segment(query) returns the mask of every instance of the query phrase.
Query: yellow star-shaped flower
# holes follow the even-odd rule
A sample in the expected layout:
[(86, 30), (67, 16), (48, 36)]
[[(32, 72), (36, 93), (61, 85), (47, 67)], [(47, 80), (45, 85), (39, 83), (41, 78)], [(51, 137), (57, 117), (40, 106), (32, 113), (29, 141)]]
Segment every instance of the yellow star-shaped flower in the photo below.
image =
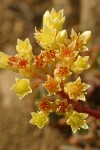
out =
[(79, 113), (75, 111), (72, 111), (67, 114), (66, 115), (66, 119), (67, 119), (66, 123), (71, 126), (73, 133), (74, 133), (81, 128), (88, 129), (88, 125), (86, 124), (86, 120), (83, 120), (88, 117), (88, 114), (84, 113)]
[(20, 79), (16, 78), (16, 82), (11, 88), (12, 90), (16, 92), (20, 100), (26, 95), (29, 93), (32, 93), (32, 89), (31, 88), (29, 79)]
[(91, 31), (86, 31), (81, 34), (79, 33), (77, 34), (72, 28), (71, 35), (70, 36), (72, 41), (76, 40), (76, 50), (83, 51), (88, 51), (88, 47), (87, 49), (86, 45), (89, 41), (91, 37)]
[(47, 90), (50, 96), (51, 95), (56, 93), (56, 92), (61, 90), (60, 87), (60, 81), (59, 81), (54, 78), (53, 78), (49, 75), (48, 74), (47, 80), (43, 85)]
[(67, 80), (69, 80), (67, 79), (71, 76), (72, 72), (69, 71), (68, 67), (64, 67), (60, 65), (57, 67), (56, 68), (54, 71), (54, 75), (57, 80), (65, 82)]
[(86, 92), (85, 91), (91, 86), (85, 83), (81, 83), (81, 78), (80, 77), (74, 82), (70, 82), (66, 84), (65, 83), (64, 89), (64, 93), (65, 91), (66, 95), (67, 93), (70, 99), (81, 100), (85, 101), (85, 96)]
[(32, 115), (32, 119), (30, 121), (31, 124), (36, 125), (38, 125), (36, 126), (40, 129), (45, 126), (49, 123), (49, 119), (47, 115), (45, 113), (41, 112), (36, 112), (38, 113), (32, 112), (31, 115)]
[(76, 41), (74, 41), (72, 42), (66, 46), (67, 45), (60, 45), (60, 49), (58, 53), (56, 55), (57, 58), (60, 59), (60, 60), (64, 66), (68, 65), (70, 67), (73, 63), (76, 56), (77, 58), (78, 52), (78, 51), (73, 50), (75, 49)]
[(78, 56), (77, 60), (75, 61), (71, 67), (71, 69), (74, 73), (78, 74), (82, 73), (82, 72), (90, 67), (90, 65), (88, 63), (89, 56), (85, 56), (85, 57)]
[(40, 33), (37, 29), (35, 32), (35, 38), (38, 43), (42, 48), (47, 49), (55, 49), (56, 43), (55, 42), (56, 34), (56, 30), (55, 29), (51, 29), (47, 27), (44, 27), (46, 28), (40, 31)]

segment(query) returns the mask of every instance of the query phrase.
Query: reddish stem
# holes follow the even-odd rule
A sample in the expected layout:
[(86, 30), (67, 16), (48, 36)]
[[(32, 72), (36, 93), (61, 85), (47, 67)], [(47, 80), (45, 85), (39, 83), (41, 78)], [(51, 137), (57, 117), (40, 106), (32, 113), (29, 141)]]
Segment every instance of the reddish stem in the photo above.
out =
[(41, 82), (41, 80), (39, 79), (37, 80), (32, 84), (32, 88), (35, 89), (38, 87)]
[(47, 78), (44, 76), (39, 75), (41, 74), (35, 73), (34, 74), (35, 77), (40, 79), (41, 80), (45, 81)]
[(80, 104), (80, 103), (74, 100), (70, 99), (69, 98), (63, 91), (59, 92), (59, 94), (62, 98), (67, 99), (67, 100), (70, 105), (71, 103), (75, 111), (76, 110), (78, 112), (82, 113), (86, 113), (98, 119), (100, 119), (100, 111), (98, 110), (96, 110), (92, 109)]

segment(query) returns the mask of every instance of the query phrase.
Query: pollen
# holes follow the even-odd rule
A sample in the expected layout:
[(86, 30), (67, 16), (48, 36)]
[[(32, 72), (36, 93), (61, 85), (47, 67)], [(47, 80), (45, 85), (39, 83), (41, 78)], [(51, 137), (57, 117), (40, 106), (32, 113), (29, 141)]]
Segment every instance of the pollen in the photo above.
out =
[(42, 55), (38, 55), (40, 56), (35, 56), (34, 59), (34, 66), (38, 68), (44, 68), (46, 66), (46, 62), (44, 62), (43, 57)]
[(70, 57), (71, 52), (70, 52), (69, 48), (65, 48), (67, 49), (63, 49), (62, 52), (62, 56), (66, 57)]
[(47, 59), (51, 59), (55, 58), (55, 51), (51, 50), (50, 50), (46, 52), (46, 55)]

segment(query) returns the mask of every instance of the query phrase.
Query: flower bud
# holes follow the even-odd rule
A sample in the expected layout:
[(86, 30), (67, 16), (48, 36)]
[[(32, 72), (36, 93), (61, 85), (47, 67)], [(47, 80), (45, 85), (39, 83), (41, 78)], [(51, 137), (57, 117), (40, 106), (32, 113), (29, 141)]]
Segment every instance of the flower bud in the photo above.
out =
[(63, 10), (61, 10), (57, 13), (54, 8), (53, 10), (52, 8), (51, 13), (47, 10), (44, 15), (43, 18), (43, 30), (45, 27), (46, 26), (52, 29), (56, 29), (57, 32), (61, 31), (62, 29), (63, 24), (65, 20), (65, 17), (63, 17)]
[(30, 61), (31, 61), (33, 56), (32, 51), (32, 47), (30, 43), (28, 38), (24, 41), (23, 41), (19, 39), (17, 40), (17, 44), (16, 49), (18, 53), (21, 58), (28, 59)]
[(63, 30), (61, 31), (57, 34), (56, 39), (57, 44), (65, 44), (68, 37), (67, 32), (66, 30)]
[(80, 37), (86, 45), (89, 41), (91, 37), (91, 31), (87, 31), (83, 32), (80, 36)]

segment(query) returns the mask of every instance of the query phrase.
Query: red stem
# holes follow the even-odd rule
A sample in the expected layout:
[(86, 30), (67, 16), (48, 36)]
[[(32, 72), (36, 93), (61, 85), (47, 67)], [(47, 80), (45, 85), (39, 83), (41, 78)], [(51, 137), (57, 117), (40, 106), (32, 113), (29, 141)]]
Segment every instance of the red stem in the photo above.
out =
[(78, 112), (82, 113), (86, 113), (98, 119), (100, 119), (100, 111), (98, 110), (96, 110), (92, 109), (80, 104), (80, 103), (74, 100), (70, 99), (69, 98), (63, 91), (59, 92), (59, 94), (62, 98), (67, 99), (67, 100), (70, 105), (71, 103), (75, 111), (76, 110)]

